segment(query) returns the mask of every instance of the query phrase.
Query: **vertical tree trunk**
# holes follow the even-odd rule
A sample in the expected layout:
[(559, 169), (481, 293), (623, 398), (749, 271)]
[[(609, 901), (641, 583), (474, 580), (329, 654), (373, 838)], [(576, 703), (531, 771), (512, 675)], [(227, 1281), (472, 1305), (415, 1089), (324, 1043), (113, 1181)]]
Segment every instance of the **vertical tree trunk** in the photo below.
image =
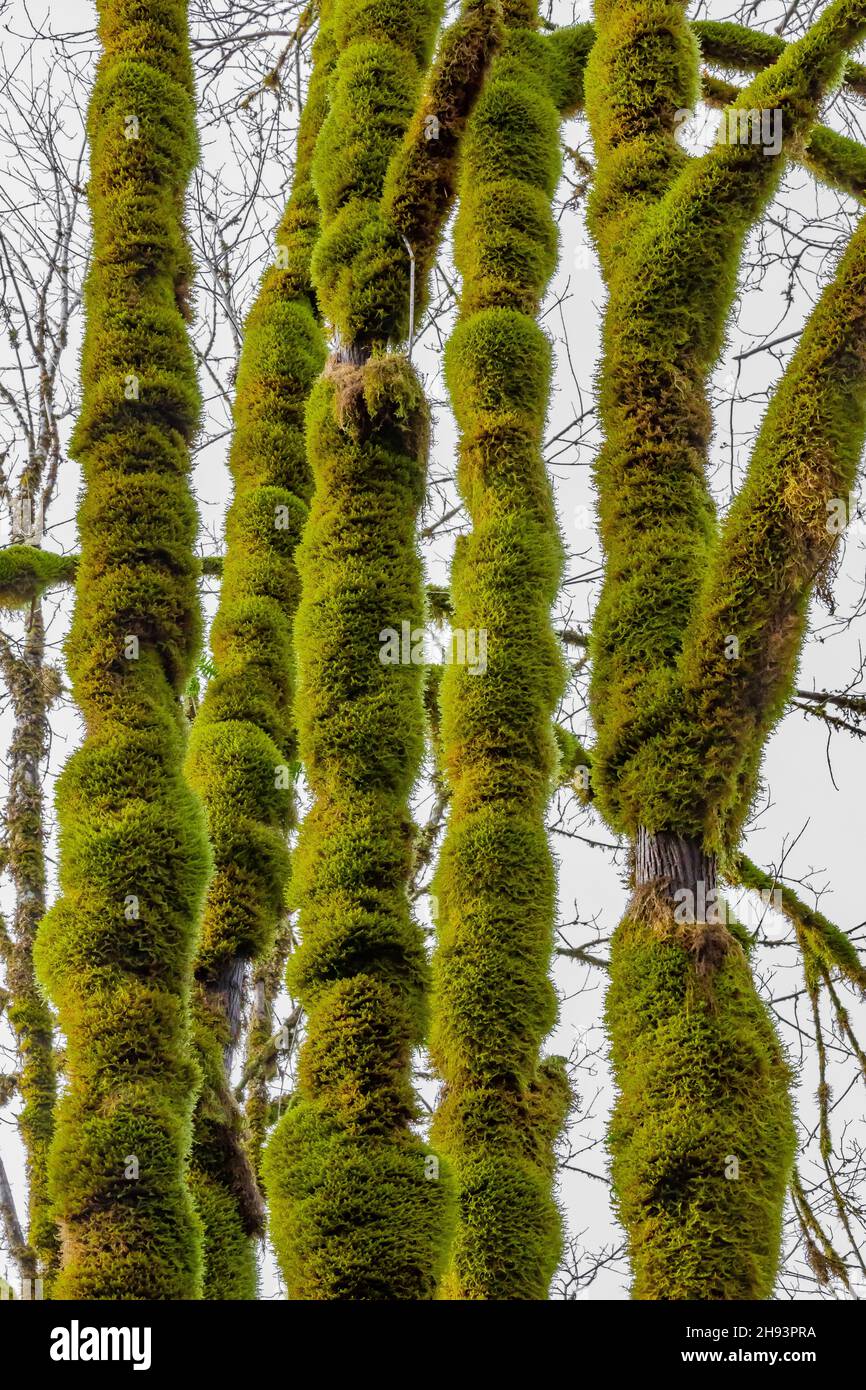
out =
[(291, 1297), (311, 1299), (430, 1299), (444, 1260), (450, 1190), (438, 1163), (412, 1129), (416, 1108), (411, 1071), (412, 1050), (424, 1039), (427, 968), (423, 939), (408, 902), (413, 830), (408, 803), (423, 751), (422, 668), (405, 653), (394, 662), (384, 657), (387, 634), (423, 623), (423, 586), (417, 546), (417, 516), (424, 494), (429, 427), (424, 391), (408, 359), (388, 349), (406, 335), (410, 264), (399, 236), (380, 210), (386, 175), (413, 117), (443, 9), (439, 0), (402, 0), (382, 8), (356, 0), (337, 0), (334, 23), (340, 49), (328, 113), (316, 149), (313, 172), (322, 215), (322, 231), (313, 256), (313, 275), (323, 316), (339, 334), (339, 345), (310, 398), (306, 436), (315, 489), (298, 556), (302, 596), (295, 630), (300, 679), (296, 704), (301, 755), (313, 802), (302, 826), (293, 869), (302, 945), (290, 962), (290, 980), (309, 1018), (296, 1097), (269, 1144), (265, 1166), (275, 1246)]
[(192, 1110), (199, 1079), (190, 1044), (189, 1011), (192, 963), (209, 860), (202, 807), (181, 776), (186, 734), (179, 700), (199, 646), (200, 628), (194, 549), (198, 520), (189, 485), (190, 443), (198, 423), (199, 399), (185, 319), (191, 265), (182, 226), (184, 191), (197, 154), (186, 4), (181, 0), (143, 7), (138, 0), (100, 0), (99, 33), (103, 47), (88, 115), (93, 256), (87, 288), (82, 405), (71, 447), (84, 472), (75, 612), (67, 650), (74, 693), (85, 720), (84, 744), (69, 760), (58, 785), (61, 898), (44, 919), (37, 938), (36, 967), (55, 1000), (67, 1046), (68, 1087), (58, 1107), (49, 1171), (62, 1235), (62, 1268), (54, 1291), (61, 1298), (187, 1299), (201, 1290), (200, 1227), (185, 1180)]
[(2, 657), (3, 675), (12, 700), (14, 723), (9, 749), (9, 789), (6, 805), (5, 862), (16, 893), (12, 938), (3, 946), (11, 1001), (7, 1014), (14, 1029), (19, 1056), (18, 1088), (23, 1104), (18, 1123), (25, 1149), (28, 1201), (27, 1278), (34, 1279), (38, 1273), (48, 1291), (58, 1260), (57, 1230), (49, 1198), (47, 1165), (57, 1087), (51, 1009), (37, 985), (33, 962), (33, 945), (46, 904), (44, 803), (41, 771), (47, 752), (50, 682), (45, 663), (45, 633), (40, 599), (35, 598), (25, 619), (23, 654), (16, 658), (4, 642)]
[(204, 1080), (195, 1120), (192, 1181), (204, 1225), (205, 1297), (216, 1299), (254, 1298), (257, 1282), (254, 1240), (265, 1228), (257, 1171), (249, 1160), (243, 1116), (230, 1088), (231, 1063), (239, 1036), (248, 967), (269, 953), (285, 903), (289, 871), (288, 831), (294, 819), (297, 739), (294, 715), (295, 667), (292, 634), (300, 587), (294, 554), (307, 516), (312, 482), (305, 454), (304, 413), (310, 390), (325, 361), (325, 348), (310, 278), (310, 258), (318, 224), (318, 207), (310, 176), (312, 156), (325, 113), (334, 51), (330, 6), (323, 4), (309, 91), (301, 121), (292, 192), (276, 235), (275, 258), (265, 274), (245, 326), (233, 414), (234, 433), (229, 460), (235, 490), (226, 521), (226, 549), (219, 605), (210, 635), (216, 670), (194, 722), (187, 765), (190, 779), (205, 804), (214, 859), (196, 962), (196, 1020)]
[(635, 1299), (717, 1300), (770, 1298), (778, 1262), (782, 1209), (796, 1149), (789, 1095), (789, 1068), (764, 1005), (756, 991), (749, 964), (749, 939), (715, 895), (715, 862), (696, 842), (680, 835), (640, 831), (635, 848), (635, 895), (614, 937), (606, 1015), (617, 1094), (609, 1137), (616, 1208), (628, 1235)]
[(539, 1063), (539, 1049), (556, 1016), (556, 1000), (548, 975), (553, 939), (556, 876), (544, 824), (556, 760), (551, 719), (564, 679), (559, 648), (549, 621), (562, 563), (554, 509), (541, 451), (549, 388), (550, 346), (535, 318), (555, 261), (558, 240), (550, 206), (559, 174), (559, 121), (550, 48), (536, 31), (537, 4), (506, 4), (507, 38), (468, 126), (454, 254), (463, 279), (460, 321), (446, 351), (446, 375), (461, 435), (459, 482), (473, 529), (458, 545), (452, 576), (453, 627), (467, 655), (474, 640), (477, 662), (446, 666), (441, 693), (444, 764), (452, 793), (449, 820), (434, 888), (439, 910), (434, 976), (432, 1054), (445, 1086), (433, 1138), (454, 1165), (459, 1197), (458, 1228), (442, 1293), (460, 1299), (545, 1299), (560, 1250), (560, 1216), (552, 1196), (553, 1144), (568, 1105), (568, 1087), (560, 1062)]

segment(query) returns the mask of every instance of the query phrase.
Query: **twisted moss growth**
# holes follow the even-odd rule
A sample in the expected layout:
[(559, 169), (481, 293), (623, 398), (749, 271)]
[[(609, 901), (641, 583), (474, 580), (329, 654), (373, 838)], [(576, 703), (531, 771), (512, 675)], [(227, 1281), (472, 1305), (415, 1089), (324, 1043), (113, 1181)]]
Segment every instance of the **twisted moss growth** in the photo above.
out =
[(490, 63), (502, 39), (501, 0), (467, 0), (458, 19), (443, 34), (427, 81), (402, 144), (389, 165), (382, 203), (383, 218), (411, 247), (415, 267), (416, 319), (424, 311), (427, 280), (447, 211), (453, 197), (459, 157), (466, 122), (476, 102)]
[(509, 6), (506, 40), (470, 123), (464, 153), (454, 256), (463, 278), (460, 321), (446, 351), (447, 380), (461, 435), (458, 483), (472, 519), (472, 532), (459, 546), (451, 576), (454, 631), (487, 634), (487, 668), (482, 674), (453, 662), (444, 669), (441, 692), (443, 761), (451, 791), (450, 815), (434, 889), (439, 905), (439, 942), (434, 964), (432, 1055), (447, 1088), (434, 1123), (434, 1140), (454, 1164), (459, 1196), (458, 1228), (441, 1296), (466, 1299), (545, 1298), (560, 1249), (559, 1213), (552, 1198), (553, 1142), (568, 1106), (568, 1087), (558, 1061), (539, 1062), (539, 1046), (557, 1016), (555, 996), (547, 974), (552, 945), (555, 877), (543, 819), (558, 760), (551, 719), (563, 682), (561, 655), (549, 621), (562, 561), (552, 502), (541, 453), (550, 375), (550, 345), (534, 317), (556, 259), (557, 237), (550, 205), (559, 173), (559, 111), (551, 96), (551, 49), (535, 30), (536, 5)]
[(324, 5), (313, 57), (313, 72), (300, 128), (294, 187), (276, 238), (276, 260), (266, 273), (246, 323), (234, 408), (234, 432), (229, 461), (235, 493), (227, 518), (223, 580), (211, 640), (216, 669), (193, 727), (188, 759), (189, 779), (205, 803), (215, 868), (206, 899), (195, 973), (201, 985), (199, 1022), (205, 1082), (197, 1116), (193, 1155), (194, 1187), (204, 1224), (205, 1298), (254, 1298), (256, 1287), (254, 1236), (262, 1234), (263, 1214), (256, 1177), (245, 1154), (242, 1119), (229, 1089), (222, 1052), (229, 1058), (238, 1036), (245, 969), (270, 951), (284, 906), (289, 870), (287, 835), (292, 820), (297, 744), (293, 710), (294, 674), (292, 627), (301, 588), (293, 556), (307, 516), (312, 483), (305, 455), (304, 414), (308, 394), (325, 361), (325, 347), (310, 279), (310, 258), (319, 217), (309, 169), (324, 115), (334, 53), (330, 7)]
[[(323, 315), (344, 344), (361, 347), (403, 340), (408, 332), (410, 261), (397, 228), (384, 215), (382, 197), (389, 166), (398, 153), (412, 119), (444, 6), (443, 0), (335, 0), (334, 31), (339, 53), (328, 110), (314, 154), (312, 175), (321, 211), (321, 231), (313, 253), (313, 277)], [(392, 209), (399, 201), (399, 190), (393, 189), (390, 201)]]
[[(420, 172), (416, 188), (428, 192), (409, 129), (443, 6), (369, 0), (337, 0), (334, 28), (339, 50), (330, 110), (315, 151), (313, 175), (322, 208), (322, 234), (313, 255), (313, 277), (321, 307), (343, 342), (311, 394), (307, 419), (308, 454), (314, 481), (313, 503), (297, 557), (302, 587), (295, 634), (300, 679), (296, 700), (300, 752), (313, 798), (295, 854), (293, 888), (300, 910), (301, 947), (290, 960), (289, 982), (309, 1017), (296, 1094), (267, 1149), (264, 1164), (273, 1238), (290, 1297), (308, 1299), (430, 1299), (447, 1250), (451, 1196), (448, 1174), (412, 1130), (417, 1109), (411, 1079), (411, 1053), (424, 1037), (427, 963), (421, 932), (411, 917), (407, 890), (414, 846), (408, 798), (420, 765), (424, 738), (421, 665), (382, 660), (387, 631), (423, 621), (423, 588), (415, 522), (424, 495), (428, 422), (422, 387), (406, 358), (383, 350), (408, 325), (409, 261), (382, 201), (390, 163), (402, 159), (402, 175), (393, 174), (387, 202), (413, 225), (412, 196), (401, 198), (400, 187)], [(451, 198), (448, 188), (434, 202), (441, 219)], [(445, 159), (441, 173), (450, 184), (454, 159)], [(440, 229), (428, 226), (430, 248)]]
[(411, 918), (406, 890), (413, 846), (407, 799), (423, 752), (422, 667), (381, 662), (382, 630), (423, 620), (420, 562), (415, 549), (415, 518), (423, 497), (427, 418), (421, 387), (405, 358), (373, 358), (362, 367), (332, 365), (314, 389), (309, 406), (308, 443), (315, 484), (311, 515), (298, 555), (304, 585), (296, 628), (300, 679), (297, 702), (300, 746), (314, 801), (301, 829), (294, 867), (294, 889), (299, 900), (302, 944), (290, 961), (290, 984), (308, 1012), (308, 1037), (301, 1056), (299, 1089), (265, 1156), (274, 1241), (291, 1298), (414, 1299), (432, 1297), (446, 1244), (447, 1178), (410, 1127), (416, 1113), (410, 1071), (411, 1050), (423, 1040), (427, 964), (420, 931)]
[(748, 936), (735, 926), (678, 923), (671, 908), (657, 892), (643, 890), (614, 936), (606, 1011), (618, 1094), (609, 1136), (617, 1212), (627, 1232), (634, 1279), (632, 1296), (639, 1299), (695, 1300), (766, 1299), (772, 1294), (777, 1266), (783, 1203), (793, 1164), (795, 1138), (788, 1096), (788, 1067), (764, 1006), (756, 994), (747, 957)]
[(67, 1046), (67, 1089), (59, 1105), (49, 1176), (62, 1236), (63, 1262), (54, 1295), (79, 1299), (190, 1299), (200, 1292), (200, 1228), (186, 1185), (186, 1162), (198, 1075), (190, 1044), (188, 1017), (192, 960), (209, 859), (202, 809), (181, 775), (185, 741), (179, 702), (201, 636), (193, 549), (198, 520), (188, 484), (189, 444), (197, 424), (199, 400), (184, 314), (190, 264), (182, 223), (184, 188), (197, 154), (185, 4), (180, 1), (105, 0), (99, 6), (100, 60), (88, 117), (93, 256), (87, 288), (82, 405), (71, 448), (84, 470), (75, 612), (67, 649), (73, 689), (85, 720), (85, 742), (67, 763), (57, 790), (61, 898), (40, 925), (36, 965), (57, 1006)]

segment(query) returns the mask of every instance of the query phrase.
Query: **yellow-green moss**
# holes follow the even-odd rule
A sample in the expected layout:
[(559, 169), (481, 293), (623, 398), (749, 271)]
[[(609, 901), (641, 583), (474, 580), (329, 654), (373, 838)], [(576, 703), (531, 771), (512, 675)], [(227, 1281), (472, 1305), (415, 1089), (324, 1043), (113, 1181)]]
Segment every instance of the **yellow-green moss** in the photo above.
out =
[[(334, 56), (331, 6), (322, 7), (309, 90), (301, 122), (293, 190), (275, 238), (274, 263), (268, 268), (246, 323), (234, 405), (234, 431), (229, 460), (235, 491), (228, 515), (220, 601), (210, 639), (216, 668), (193, 726), (188, 759), (189, 778), (206, 807), (215, 868), (206, 899), (195, 970), (206, 997), (199, 1021), (203, 1037), (215, 1027), (229, 1053), (238, 1039), (243, 971), (272, 947), (280, 914), (285, 913), (289, 865), (287, 836), (292, 821), (298, 746), (292, 705), (296, 672), (291, 632), (300, 589), (294, 554), (307, 514), (312, 485), (304, 446), (304, 415), (308, 394), (325, 361), (325, 347), (310, 279), (310, 258), (318, 224), (318, 208), (310, 180), (311, 159), (324, 116)], [(193, 1160), (204, 1226), (206, 1298), (255, 1297), (253, 1237), (260, 1234), (261, 1211), (247, 1191), (256, 1181), (227, 1091), (219, 1104), (221, 1061), (216, 1055), (204, 1069), (209, 1078), (197, 1114)], [(225, 1257), (226, 1240), (243, 1258)], [(237, 1168), (249, 1169), (238, 1191)]]
[[(711, 424), (705, 384), (720, 350), (744, 240), (781, 178), (783, 159), (768, 157), (760, 144), (716, 143), (704, 156), (669, 170), (670, 186), (662, 198), (643, 210), (624, 249), (608, 258), (609, 300), (605, 318), (600, 410), (605, 436), (596, 471), (606, 576), (593, 627), (591, 700), (597, 735), (594, 751), (594, 789), (602, 811), (616, 827), (634, 833), (639, 825), (698, 833), (701, 820), (693, 793), (701, 768), (683, 757), (678, 766), (664, 735), (678, 703), (677, 668), (683, 640), (715, 543), (715, 520), (704, 471)], [(800, 42), (790, 45), (772, 67), (760, 73), (737, 98), (737, 108), (781, 111), (785, 150), (809, 131), (825, 88), (839, 76), (845, 52), (866, 30), (858, 7), (849, 0), (836, 0)], [(591, 54), (587, 74), (587, 110), (603, 135), (612, 119), (605, 94), (611, 90), (601, 40)], [(609, 217), (617, 218), (616, 204), (597, 198), (592, 221), (603, 247)], [(670, 95), (660, 108), (673, 120)]]
[(363, 367), (331, 366), (312, 392), (308, 416), (308, 443), (316, 490), (299, 554), (302, 594), (296, 628), (300, 681), (296, 702), (301, 754), (314, 801), (299, 834), (292, 886), (300, 908), (301, 945), (290, 961), (290, 985), (309, 1015), (297, 1097), (278, 1128), (264, 1159), (273, 1238), (291, 1298), (431, 1298), (445, 1254), (450, 1188), (446, 1171), (411, 1130), (416, 1110), (410, 1074), (411, 1050), (424, 1039), (427, 966), (421, 931), (412, 919), (406, 891), (413, 847), (408, 798), (423, 752), (422, 666), (382, 664), (382, 630), (422, 622), (423, 593), (414, 524), (423, 497), (427, 423), (421, 386), (405, 358), (373, 358)]
[[(792, 690), (816, 576), (828, 565), (840, 535), (833, 525), (834, 509), (846, 508), (855, 483), (866, 438), (866, 223), (861, 222), (809, 321), (765, 415), (743, 485), (730, 509), (686, 639), (681, 665), (684, 721), (673, 721), (666, 752), (675, 770), (687, 745), (692, 781), (692, 814), (707, 838), (726, 845), (735, 843), (754, 794), (760, 762), (769, 732), (778, 720)], [(730, 658), (729, 636), (739, 641), (734, 659)]]
[(192, 959), (209, 860), (202, 809), (180, 774), (185, 744), (178, 699), (193, 665), (201, 631), (193, 553), (198, 519), (188, 483), (190, 441), (198, 420), (198, 390), (184, 316), (190, 265), (182, 224), (183, 192), (197, 153), (185, 4), (181, 0), (107, 0), (99, 6), (100, 59), (88, 117), (93, 255), (86, 293), (87, 322), (82, 359), (83, 399), (70, 451), (81, 461), (85, 484), (79, 515), (81, 545), (74, 616), (67, 649), (74, 693), (86, 721), (84, 743), (68, 762), (57, 789), (61, 897), (39, 928), (36, 965), (56, 1004), (67, 1045), (67, 1088), (59, 1104), (49, 1177), (62, 1233), (63, 1263), (54, 1296), (83, 1299), (185, 1299), (200, 1293), (200, 1228), (185, 1181), (191, 1113), (199, 1078), (190, 1045), (188, 1014)]
[(635, 1298), (650, 1300), (755, 1300), (772, 1296), (780, 1249), (782, 1208), (793, 1164), (795, 1138), (788, 1095), (789, 1069), (763, 1004), (756, 994), (740, 928), (677, 924), (670, 909), (638, 899), (614, 936), (606, 1016), (617, 1095), (609, 1136), (616, 1209), (628, 1236)]
[(434, 962), (432, 1054), (446, 1089), (434, 1122), (433, 1140), (453, 1162), (458, 1186), (458, 1227), (441, 1297), (468, 1299), (544, 1299), (560, 1250), (559, 1214), (552, 1197), (553, 1143), (568, 1104), (568, 1085), (557, 1060), (539, 1065), (539, 1046), (556, 1018), (556, 1001), (549, 977), (556, 879), (543, 821), (558, 759), (550, 721), (563, 684), (563, 665), (549, 617), (561, 569), (561, 551), (541, 447), (549, 391), (550, 347), (534, 316), (556, 259), (557, 237), (550, 207), (559, 172), (559, 111), (551, 96), (551, 50), (535, 27), (536, 6), (511, 6), (506, 40), (470, 122), (464, 151), (454, 255), (463, 279), (460, 320), (446, 351), (446, 376), (460, 432), (459, 486), (472, 520), (472, 532), (459, 544), (452, 573), (453, 628), (486, 633), (487, 665), (481, 674), (454, 662), (446, 665), (441, 684), (443, 764), (451, 793), (450, 816), (434, 887), (439, 942)]
[[(705, 473), (711, 424), (705, 384), (721, 348), (744, 241), (777, 185), (785, 162), (752, 143), (716, 143), (704, 156), (687, 160), (672, 142), (677, 109), (693, 105), (698, 56), (679, 8), (640, 1), (617, 5), (598, 0), (597, 40), (586, 69), (586, 101), (600, 162), (589, 215), (609, 288), (599, 395), (605, 439), (596, 470), (606, 576), (592, 631), (593, 794), (608, 823), (642, 842), (648, 832), (662, 832), (715, 873), (711, 852), (735, 845), (767, 734), (792, 680), (810, 583), (827, 544), (827, 498), (843, 494), (863, 444), (862, 237), (859, 232), (839, 284), (825, 296), (766, 418), (747, 479), (718, 537)], [(676, 922), (662, 883), (642, 888), (614, 941), (607, 1019), (619, 1096), (610, 1134), (615, 1200), (631, 1246), (635, 1297), (690, 1299), (768, 1298), (772, 1292), (778, 1257), (781, 1214), (794, 1149), (784, 1059), (751, 979), (741, 930)], [(811, 29), (733, 98), (736, 109), (779, 111), (786, 152), (804, 146), (824, 94), (842, 72), (846, 52), (866, 34), (866, 15), (855, 2), (835, 0)]]
[(384, 188), (382, 209), (384, 218), (411, 246), (415, 265), (415, 318), (419, 324), (425, 305), (427, 281), (447, 213), (454, 195), (461, 146), (465, 127), (502, 38), (501, 7), (499, 0), (466, 0), (457, 19), (442, 35), (424, 90), (402, 144), (390, 162)]
[(74, 578), (78, 557), (60, 555), (34, 546), (15, 544), (0, 548), (0, 608), (16, 609), (29, 607), (34, 599), (50, 588), (70, 584)]
[(321, 207), (321, 232), (313, 254), (313, 275), (323, 316), (344, 342), (365, 345), (403, 340), (408, 328), (410, 260), (400, 237), (383, 215), (381, 201), (388, 166), (402, 144), (419, 96), (422, 74), (429, 61), (445, 0), (336, 0), (335, 33), (339, 49), (329, 108), (313, 159), (313, 182)]
[[(308, 1031), (300, 1062), (298, 1090), (263, 1156), (272, 1235), (290, 1297), (306, 1299), (431, 1299), (447, 1250), (453, 1193), (447, 1169), (418, 1137), (410, 1058), (425, 1036), (427, 963), (421, 931), (411, 916), (407, 892), (413, 849), (409, 797), (423, 753), (422, 666), (381, 661), (385, 630), (423, 622), (423, 585), (417, 546), (417, 518), (425, 488), (428, 424), (423, 388), (406, 357), (383, 349), (408, 326), (408, 257), (381, 208), (388, 166), (399, 159), (443, 7), (381, 0), (337, 0), (335, 29), (339, 50), (330, 109), (314, 154), (313, 175), (322, 208), (322, 235), (313, 254), (313, 276), (322, 309), (343, 342), (309, 399), (306, 440), (315, 489), (298, 556), (302, 595), (294, 631), (299, 675), (296, 703), (300, 753), (312, 797), (293, 861), (293, 895), (298, 905), (301, 945), (290, 961), (289, 984), (307, 1013)], [(450, 194), (436, 203), (444, 217)], [(428, 228), (434, 246), (439, 227)]]

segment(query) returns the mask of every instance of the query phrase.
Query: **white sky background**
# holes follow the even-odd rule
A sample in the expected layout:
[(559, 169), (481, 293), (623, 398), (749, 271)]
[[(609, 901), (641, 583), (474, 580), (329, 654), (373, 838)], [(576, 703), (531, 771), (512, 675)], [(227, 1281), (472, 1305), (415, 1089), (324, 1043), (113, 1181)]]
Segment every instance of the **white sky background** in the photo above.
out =
[[(750, 272), (717, 376), (716, 433), (712, 448), (713, 483), (722, 506), (730, 499), (731, 473), (740, 480), (767, 394), (795, 344), (758, 353), (738, 365), (736, 355), (797, 330), (843, 246), (856, 210), (853, 201), (816, 187), (811, 177), (794, 167), (763, 225), (769, 262), (764, 273)], [(849, 931), (864, 922), (862, 789), (866, 783), (866, 745), (840, 733), (829, 742), (824, 725), (795, 711), (783, 720), (772, 739), (764, 767), (766, 791), (745, 848), (752, 859), (769, 869), (785, 861), (785, 875), (823, 892), (821, 910)], [(592, 408), (604, 291), (579, 207), (561, 210), (561, 263), (549, 292), (543, 321), (556, 346), (556, 371), (547, 438), (566, 434), (548, 449), (564, 543), (569, 555), (569, 578), (556, 616), (557, 624), (587, 626), (597, 590), (598, 547), (593, 527), (592, 455), (598, 441), (587, 416), (582, 440), (569, 423)], [(582, 1098), (571, 1136), (572, 1156), (560, 1190), (572, 1243), (590, 1252), (581, 1268), (620, 1245), (622, 1236), (611, 1214), (602, 1141), (612, 1091), (600, 1027), (604, 974), (563, 958), (555, 966), (562, 1014), (548, 1049), (584, 1057), (578, 1083)], [(589, 842), (614, 843), (606, 827), (564, 796), (552, 810), (553, 844), (560, 866), (560, 921), (583, 924), (562, 933), (561, 942), (576, 945), (610, 937), (626, 901), (624, 857)], [(229, 492), (225, 398), (206, 366), (202, 378), (209, 445), (198, 451), (195, 484), (203, 521), (203, 552), (217, 552)], [(274, 128), (258, 217), (229, 229), (243, 283), (238, 298), (248, 306), (283, 202), (290, 153)], [(812, 637), (803, 659), (799, 685), (834, 691), (847, 687), (862, 660), (860, 627), (844, 629), (816, 604)], [(221, 211), (230, 208), (249, 154), (242, 118), (202, 130), (205, 177), (222, 180)], [(438, 332), (430, 328), (421, 335), (416, 358), (437, 408), (432, 474), (436, 479), (454, 473), (455, 430), (444, 400)], [(80, 474), (76, 465), (64, 461), (47, 546), (69, 552), (76, 549), (74, 518)], [(863, 601), (865, 547), (862, 534), (848, 536), (836, 586), (837, 617), (847, 616)], [(766, 992), (781, 998), (801, 986), (795, 952), (775, 947), (760, 951), (756, 966)], [(56, 32), (79, 32), (81, 53), (90, 50), (94, 8), (85, 0), (65, 0), (28, 14), (37, 22), (46, 12)], [(586, 1287), (570, 1285), (566, 1296), (591, 1299), (628, 1297), (628, 1272), (621, 1258), (613, 1261)], [(466, 521), (459, 517), (424, 548), (430, 581), (445, 583), (454, 534)], [(55, 712), (51, 778), (79, 736), (79, 721), (68, 702)], [(0, 1151), (22, 1200), (20, 1151), (11, 1106), (0, 1116)], [(0, 3), (4, 50), (9, 54), (29, 27), (22, 0)], [(847, 1120), (846, 1145), (864, 1142), (862, 1092), (853, 1087), (835, 1112)], [(816, 1073), (810, 1064), (799, 1079), (798, 1106), (804, 1126), (814, 1126)], [(452, 483), (434, 491), (422, 525), (430, 524), (457, 502)], [(757, 0), (751, 22), (774, 29), (787, 8), (776, 0)], [(562, 24), (590, 18), (590, 6), (552, 0), (551, 19)], [(562, 713), (591, 744), (578, 684)], [(713, 0), (690, 11), (692, 17), (736, 18), (735, 0)], [(584, 121), (575, 121), (563, 132), (566, 145), (592, 155)], [(819, 1296), (808, 1283), (784, 1280), (778, 1296)], [(232, 349), (225, 325), (207, 354), (210, 365)], [(285, 43), (286, 27), (274, 22), (275, 35), (261, 50), (273, 57)], [(59, 644), (69, 611), (62, 603), (50, 629), (51, 641)], [(199, 336), (207, 319), (208, 280), (199, 278)], [(43, 41), (25, 59), (37, 66), (51, 63), (51, 46)], [(277, 1296), (272, 1260), (265, 1259), (262, 1296)], [(80, 318), (65, 369), (74, 387)], [(842, 1096), (855, 1075), (849, 1065), (835, 1080), (835, 1095)], [(0, 705), (0, 749), (6, 747), (10, 716)], [(837, 104), (858, 122), (862, 114), (851, 97)], [(0, 343), (0, 369), (7, 380), (8, 347)], [(767, 920), (775, 942), (784, 938), (784, 927)], [(801, 1172), (814, 1177), (814, 1147)], [(9, 885), (3, 881), (2, 906), (11, 911)], [(790, 1020), (793, 1003), (780, 1004), (779, 1017)], [(192, 221), (193, 241), (199, 245), (202, 228)], [(791, 261), (799, 255), (799, 269), (790, 283)], [(715, 117), (702, 139), (705, 148), (715, 128)], [(423, 814), (427, 791), (420, 787), (419, 814)], [(0, 1056), (0, 1070), (9, 1070), (12, 1058)], [(70, 149), (79, 134), (69, 125)], [(785, 34), (799, 33), (794, 20)], [(267, 92), (256, 101), (274, 103)]]

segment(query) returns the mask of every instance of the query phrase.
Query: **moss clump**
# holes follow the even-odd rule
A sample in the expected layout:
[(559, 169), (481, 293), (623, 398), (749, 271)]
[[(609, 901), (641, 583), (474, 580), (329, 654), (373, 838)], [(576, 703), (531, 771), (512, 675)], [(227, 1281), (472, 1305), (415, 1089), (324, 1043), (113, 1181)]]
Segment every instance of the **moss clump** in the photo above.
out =
[(572, 116), (583, 107), (584, 99), (584, 82), (586, 63), (595, 40), (595, 30), (593, 24), (585, 23), (559, 29), (547, 35), (545, 40), (551, 51), (551, 95), (561, 115), (567, 118)]
[(782, 1207), (793, 1165), (795, 1138), (788, 1095), (789, 1069), (765, 1009), (757, 995), (739, 930), (703, 924), (678, 925), (672, 911), (650, 898), (638, 899), (614, 936), (606, 1016), (618, 1094), (609, 1136), (617, 1212), (628, 1233), (636, 1299), (691, 1300), (767, 1299), (772, 1295), (780, 1245)]
[(189, 446), (198, 415), (198, 392), (183, 310), (190, 265), (182, 224), (182, 195), (197, 152), (185, 4), (176, 0), (145, 6), (138, 0), (108, 0), (98, 6), (102, 49), (88, 118), (91, 158), (89, 193), (95, 247), (87, 286), (82, 405), (71, 449), (84, 468), (85, 489), (79, 515), (81, 550), (68, 658), (74, 693), (85, 719), (85, 742), (65, 768), (58, 787), (61, 898), (42, 923), (36, 946), (37, 969), (56, 1002), (67, 1045), (68, 1087), (59, 1105), (49, 1175), (62, 1236), (63, 1264), (54, 1295), (66, 1299), (186, 1299), (200, 1292), (200, 1227), (185, 1182), (191, 1115), (199, 1077), (190, 1046), (188, 1014), (192, 959), (209, 860), (202, 809), (181, 776), (184, 742), (179, 699), (193, 664), (200, 632), (193, 550), (198, 519), (188, 486)]
[(456, 632), (486, 634), (487, 669), (478, 673), (455, 661), (446, 665), (441, 684), (443, 765), (451, 793), (450, 816), (435, 883), (439, 934), (434, 966), (432, 1055), (447, 1088), (434, 1123), (434, 1140), (454, 1164), (459, 1196), (458, 1228), (441, 1296), (468, 1299), (545, 1298), (560, 1249), (559, 1215), (552, 1197), (552, 1145), (568, 1104), (568, 1087), (558, 1062), (539, 1064), (539, 1046), (556, 1018), (555, 996), (547, 975), (552, 945), (555, 875), (543, 821), (558, 759), (551, 719), (564, 679), (560, 652), (549, 622), (562, 556), (540, 447), (549, 390), (550, 347), (534, 317), (557, 254), (551, 202), (559, 171), (559, 114), (551, 98), (551, 49), (534, 28), (536, 7), (511, 8), (507, 37), (470, 122), (464, 152), (454, 255), (463, 277), (460, 321), (446, 351), (447, 380), (461, 434), (459, 484), (473, 527), (458, 549), (452, 575), (453, 626)]

